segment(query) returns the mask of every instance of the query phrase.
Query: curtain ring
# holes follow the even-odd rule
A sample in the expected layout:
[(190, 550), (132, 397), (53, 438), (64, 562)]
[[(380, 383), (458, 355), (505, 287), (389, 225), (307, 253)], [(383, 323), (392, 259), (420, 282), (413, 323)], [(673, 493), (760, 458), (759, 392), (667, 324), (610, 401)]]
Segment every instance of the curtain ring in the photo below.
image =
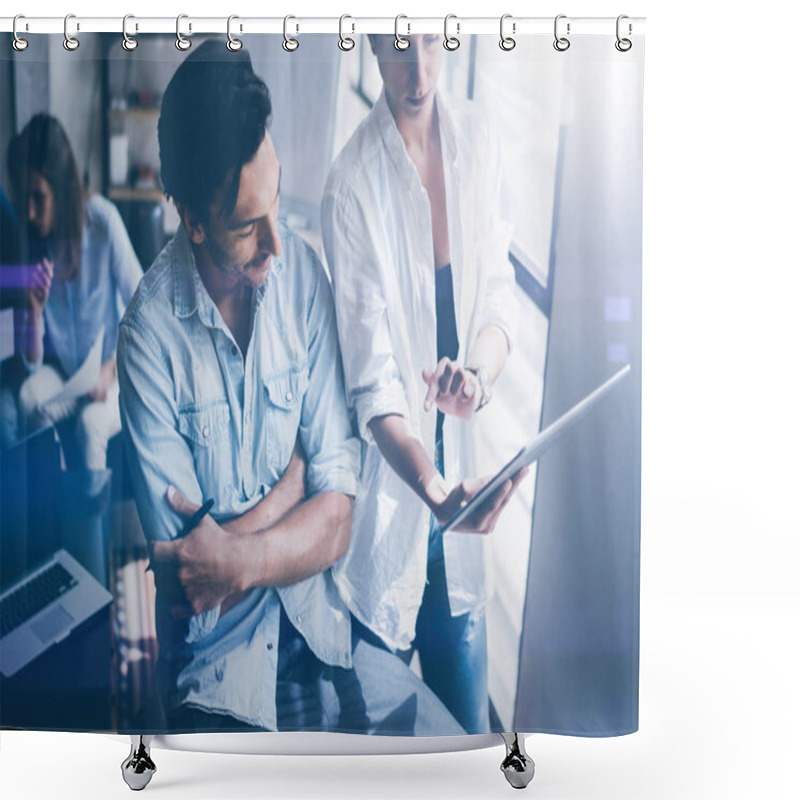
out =
[[(345, 19), (353, 19), (349, 14), (345, 14), (340, 17), (339, 24), (339, 40), (338, 45), (341, 50), (346, 52), (352, 50), (355, 46), (355, 42), (353, 38), (343, 36), (343, 24)], [(353, 34), (355, 31), (355, 24), (351, 23)]]
[[(621, 15), (617, 18), (616, 25), (616, 37), (615, 48), (621, 52), (626, 52), (630, 50), (632, 46), (632, 41), (628, 38), (622, 38), (620, 34), (621, 26), (621, 20), (630, 18), (626, 15)], [(632, 27), (629, 23), (629, 35), (632, 31)]]
[[(284, 18), (283, 31), (284, 40), (282, 44), (284, 50), (288, 52), (292, 52), (298, 49), (299, 45), (298, 39), (288, 36), (287, 28), (288, 26), (288, 21), (296, 19), (296, 17), (292, 15), (288, 15)], [(296, 30), (299, 31), (299, 25), (296, 25)]]
[[(457, 19), (456, 14), (447, 14), (444, 20), (444, 36), (443, 45), (445, 49), (451, 52), (457, 50), (460, 46), (460, 40), (455, 36), (448, 36), (448, 23), (450, 19)], [(460, 34), (460, 23), (456, 22), (456, 32)]]
[[(69, 35), (68, 28), (69, 20), (76, 18), (76, 14), (67, 14), (64, 19), (64, 38), (63, 47), (70, 52), (76, 50), (79, 46), (80, 43), (78, 39)], [(79, 24), (76, 24), (76, 29), (79, 30)]]
[(13, 17), (12, 33), (13, 31), (13, 39), (12, 46), (16, 51), (21, 52), (28, 48), (29, 43), (28, 40), (19, 36), (17, 32), (17, 22), (21, 19), (25, 19), (24, 15), (19, 14)]
[[(185, 51), (191, 47), (191, 40), (181, 34), (180, 25), (182, 19), (188, 18), (188, 14), (179, 14), (176, 19), (176, 40), (175, 45), (178, 50)], [(191, 30), (191, 24), (190, 26), (190, 32)]]
[[(399, 31), (399, 21), (402, 19), (407, 19), (406, 15), (400, 14), (395, 19), (395, 36), (394, 47), (399, 51), (406, 51), (411, 45), (410, 39), (400, 36)], [(408, 32), (410, 35), (410, 24), (408, 24)]]
[[(555, 17), (554, 26), (554, 41), (553, 45), (556, 50), (560, 52), (563, 52), (569, 49), (571, 43), (569, 39), (564, 36), (559, 36), (559, 21), (568, 17), (564, 14), (560, 14)], [(567, 21), (566, 32), (568, 36), (570, 32), (570, 23)]]
[[(506, 36), (504, 30), (505, 20), (513, 18), (511, 14), (504, 14), (500, 20), (500, 38), (499, 47), (506, 52), (513, 50), (516, 45), (516, 40), (510, 36)], [(516, 34), (516, 24), (512, 22), (512, 32)]]
[[(135, 19), (134, 15), (128, 14), (123, 17), (122, 28), (122, 34), (123, 36), (121, 45), (126, 51), (130, 52), (136, 49), (138, 45), (138, 39), (131, 37), (127, 34), (127, 21), (130, 19)], [(138, 25), (136, 27), (138, 31)]]
[(239, 17), (235, 15), (228, 16), (227, 27), (227, 34), (228, 40), (226, 45), (230, 52), (238, 52), (243, 46), (243, 42), (239, 39), (231, 35), (231, 22)]

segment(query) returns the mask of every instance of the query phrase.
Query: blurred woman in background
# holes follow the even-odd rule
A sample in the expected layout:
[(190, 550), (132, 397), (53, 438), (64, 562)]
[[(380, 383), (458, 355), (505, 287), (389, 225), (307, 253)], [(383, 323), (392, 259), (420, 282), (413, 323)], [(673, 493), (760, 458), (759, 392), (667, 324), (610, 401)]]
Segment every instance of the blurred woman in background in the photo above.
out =
[[(57, 425), (68, 467), (104, 470), (108, 440), (121, 430), (115, 356), (119, 320), (143, 273), (117, 208), (104, 197), (84, 193), (73, 152), (62, 125), (53, 116), (43, 113), (35, 115), (9, 145), (8, 163), (20, 225), (27, 223), (27, 234), (22, 237), (24, 263), (28, 264), (24, 307), (18, 315), (16, 348), (28, 374), (19, 392), (20, 433), (24, 435), (49, 424)], [(88, 361), (89, 388), (77, 396), (64, 390), (65, 383)], [(99, 370), (90, 363), (98, 360), (95, 348), (99, 349)]]

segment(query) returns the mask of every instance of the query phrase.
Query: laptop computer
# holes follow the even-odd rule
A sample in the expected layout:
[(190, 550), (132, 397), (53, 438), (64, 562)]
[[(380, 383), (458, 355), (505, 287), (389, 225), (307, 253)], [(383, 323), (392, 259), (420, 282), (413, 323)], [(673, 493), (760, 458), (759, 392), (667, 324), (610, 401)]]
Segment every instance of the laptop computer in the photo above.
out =
[(62, 641), (76, 628), (112, 601), (112, 595), (66, 551), (60, 547), (58, 512), (59, 452), (53, 429), (49, 428), (32, 435), (0, 454), (0, 674), (10, 678), (55, 644)]
[(533, 463), (569, 428), (604, 396), (627, 377), (631, 368), (629, 363), (537, 435), (531, 443), (524, 447), (468, 502), (450, 519), (442, 525), (442, 533), (450, 530), (462, 522), (476, 510), (498, 489), (521, 469)]

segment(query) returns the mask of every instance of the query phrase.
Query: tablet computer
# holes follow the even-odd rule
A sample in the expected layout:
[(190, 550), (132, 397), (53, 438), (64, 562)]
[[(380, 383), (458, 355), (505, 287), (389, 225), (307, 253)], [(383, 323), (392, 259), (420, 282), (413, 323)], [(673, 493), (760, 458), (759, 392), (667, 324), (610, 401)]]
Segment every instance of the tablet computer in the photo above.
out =
[(542, 431), (537, 436), (531, 443), (524, 447), (468, 502), (449, 520), (442, 525), (442, 533), (450, 530), (459, 524), (476, 510), (499, 488), (523, 467), (532, 464), (549, 446), (590, 409), (593, 405), (627, 377), (631, 368), (628, 364)]

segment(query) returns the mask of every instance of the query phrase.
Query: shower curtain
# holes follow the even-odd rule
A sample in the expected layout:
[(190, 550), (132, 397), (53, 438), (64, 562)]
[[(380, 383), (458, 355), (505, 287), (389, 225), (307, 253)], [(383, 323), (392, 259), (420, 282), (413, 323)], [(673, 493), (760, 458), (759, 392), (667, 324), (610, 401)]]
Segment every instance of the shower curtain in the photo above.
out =
[[(513, 731), (611, 737), (638, 728), (643, 36), (620, 48), (612, 27), (607, 35), (572, 35), (557, 48), (548, 36), (519, 36), (503, 48), (488, 34), (461, 36), (455, 49), (442, 48), (442, 34), (354, 36), (352, 48), (332, 34), (285, 36), (253, 33), (227, 48), (225, 37), (196, 35), (180, 50), (174, 36), (149, 34), (128, 51), (117, 34), (79, 34), (80, 48), (67, 51), (62, 35), (32, 35), (24, 52), (0, 45), (2, 392), (0, 726), (26, 729), (146, 733), (242, 730), (305, 730), (412, 736)], [(484, 503), (467, 504), (491, 478), (513, 461)]]

